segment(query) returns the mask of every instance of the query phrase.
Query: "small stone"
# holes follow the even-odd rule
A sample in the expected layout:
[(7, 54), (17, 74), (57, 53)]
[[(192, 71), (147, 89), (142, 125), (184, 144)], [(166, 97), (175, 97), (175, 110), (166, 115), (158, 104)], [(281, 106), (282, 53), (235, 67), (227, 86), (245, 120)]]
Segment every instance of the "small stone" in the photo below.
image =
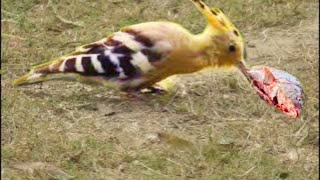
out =
[(146, 136), (146, 140), (152, 143), (159, 143), (161, 140), (159, 136), (159, 134), (155, 133), (151, 133), (147, 135)]
[(299, 158), (298, 153), (296, 149), (290, 149), (288, 153), (287, 154), (287, 158), (292, 161), (297, 161)]
[(123, 173), (125, 170), (127, 166), (126, 164), (120, 164), (118, 168), (119, 172)]
[(229, 95), (225, 94), (223, 94), (223, 98), (225, 99), (229, 99), (231, 97)]
[(230, 138), (228, 138), (224, 137), (226, 138), (221, 138), (218, 142), (218, 144), (223, 145), (227, 145), (234, 144), (234, 141)]

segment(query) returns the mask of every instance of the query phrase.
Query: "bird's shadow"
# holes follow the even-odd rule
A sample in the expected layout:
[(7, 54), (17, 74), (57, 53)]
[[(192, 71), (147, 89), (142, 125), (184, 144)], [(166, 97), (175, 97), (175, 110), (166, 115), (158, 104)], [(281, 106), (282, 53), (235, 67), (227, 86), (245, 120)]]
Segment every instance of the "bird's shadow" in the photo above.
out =
[(167, 106), (175, 99), (176, 99), (175, 92), (163, 94), (151, 93), (139, 93), (137, 97), (128, 97), (123, 93), (118, 92), (108, 89), (104, 89), (104, 92), (89, 91), (85, 89), (77, 90), (72, 88), (64, 91), (60, 89), (50, 88), (49, 86), (45, 87), (41, 86), (37, 87), (26, 87), (21, 89), (20, 91), (32, 99), (39, 100), (43, 100), (53, 102), (67, 106), (74, 106), (83, 108), (87, 110), (98, 110), (97, 106), (111, 106), (118, 109), (119, 111), (124, 110), (132, 109), (150, 108), (155, 110), (158, 109), (161, 111)]

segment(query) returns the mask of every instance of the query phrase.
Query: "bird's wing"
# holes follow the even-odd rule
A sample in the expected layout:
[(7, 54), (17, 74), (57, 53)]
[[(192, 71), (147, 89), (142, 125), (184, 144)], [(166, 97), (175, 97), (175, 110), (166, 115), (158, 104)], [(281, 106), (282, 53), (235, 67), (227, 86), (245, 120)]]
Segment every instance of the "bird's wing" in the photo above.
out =
[(152, 41), (147, 37), (143, 36), (139, 32), (129, 28), (127, 28), (113, 34), (108, 37), (96, 42), (77, 47), (75, 52), (65, 57), (59, 68), (61, 72), (71, 72), (80, 73), (85, 76), (103, 75), (107, 77), (116, 77), (122, 79), (132, 78), (138, 75), (145, 74), (149, 72), (155, 68), (154, 64), (155, 64), (164, 59), (165, 59), (165, 51), (155, 47), (156, 42)]

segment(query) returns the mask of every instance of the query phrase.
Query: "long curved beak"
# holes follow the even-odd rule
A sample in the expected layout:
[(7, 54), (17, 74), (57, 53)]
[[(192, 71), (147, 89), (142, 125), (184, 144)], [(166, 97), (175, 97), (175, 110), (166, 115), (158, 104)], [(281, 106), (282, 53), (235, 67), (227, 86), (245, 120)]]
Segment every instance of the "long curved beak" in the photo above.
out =
[(249, 82), (251, 85), (252, 81), (252, 80), (248, 72), (248, 68), (246, 66), (244, 61), (242, 60), (243, 61), (239, 61), (237, 65), (236, 64), (237, 67)]

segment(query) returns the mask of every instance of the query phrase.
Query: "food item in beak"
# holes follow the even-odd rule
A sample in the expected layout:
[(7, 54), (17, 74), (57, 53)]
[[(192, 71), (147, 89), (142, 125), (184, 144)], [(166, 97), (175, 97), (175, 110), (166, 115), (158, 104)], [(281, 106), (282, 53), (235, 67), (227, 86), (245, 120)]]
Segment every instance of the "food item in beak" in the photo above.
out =
[(299, 82), (297, 78), (286, 72), (272, 67), (263, 66), (261, 67), (257, 67), (251, 68), (248, 72), (249, 78), (253, 85), (255, 90), (259, 95), (263, 99), (269, 104), (274, 106), (281, 111), (289, 116), (293, 118), (298, 118), (301, 114), (303, 103), (304, 92), (300, 82)]

